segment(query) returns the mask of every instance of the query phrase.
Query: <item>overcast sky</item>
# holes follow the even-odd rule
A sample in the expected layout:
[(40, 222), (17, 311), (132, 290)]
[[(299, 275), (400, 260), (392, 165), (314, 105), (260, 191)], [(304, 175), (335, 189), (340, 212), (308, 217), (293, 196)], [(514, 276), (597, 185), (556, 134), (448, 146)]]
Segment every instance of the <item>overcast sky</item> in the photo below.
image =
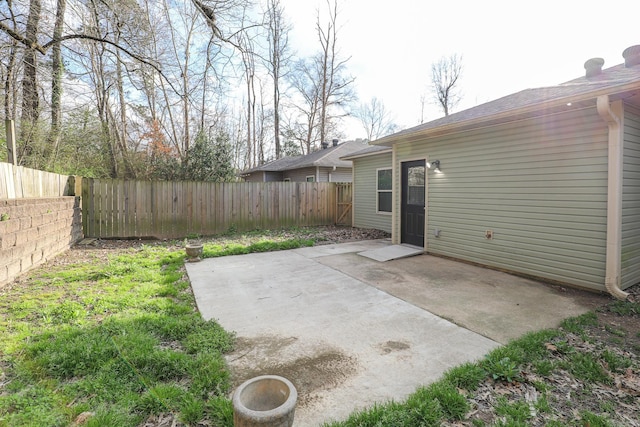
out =
[[(420, 95), (429, 93), (430, 65), (443, 56), (457, 54), (463, 57), (463, 74), (460, 84), (464, 97), (456, 112), (524, 89), (558, 84), (583, 75), (585, 60), (598, 56), (605, 60), (604, 68), (623, 63), (622, 51), (631, 45), (640, 44), (640, 0), (579, 1), (575, 0), (443, 0), (439, 1), (409, 0), (339, 0), (339, 28), (338, 43), (343, 57), (351, 57), (348, 67), (356, 82), (358, 95), (363, 103), (377, 96), (395, 116), (397, 124), (404, 128), (419, 124), (421, 112)], [(282, 0), (286, 14), (293, 26), (289, 41), (299, 54), (312, 54), (318, 47), (315, 31), (316, 13), (326, 7), (326, 0)], [(349, 139), (365, 136), (358, 123), (344, 123)], [(439, 118), (443, 113), (434, 105), (430, 103), (425, 111), (425, 122)]]

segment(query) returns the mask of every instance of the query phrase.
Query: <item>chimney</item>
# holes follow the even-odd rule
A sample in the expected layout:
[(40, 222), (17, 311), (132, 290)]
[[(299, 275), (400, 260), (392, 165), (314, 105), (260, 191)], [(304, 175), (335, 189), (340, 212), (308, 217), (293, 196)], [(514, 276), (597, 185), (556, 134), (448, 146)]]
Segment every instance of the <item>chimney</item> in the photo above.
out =
[(602, 67), (604, 64), (604, 58), (591, 58), (585, 62), (584, 67), (586, 71), (586, 77), (588, 78), (593, 77), (599, 75), (602, 71)]
[(327, 143), (329, 142), (322, 142), (321, 145), (322, 149), (327, 149), (329, 144)]
[(338, 146), (339, 140), (337, 139), (333, 139), (332, 142), (332, 146), (334, 147)]
[(625, 67), (629, 68), (630, 67), (640, 64), (640, 45), (635, 45), (627, 48), (623, 51), (622, 55), (625, 60)]

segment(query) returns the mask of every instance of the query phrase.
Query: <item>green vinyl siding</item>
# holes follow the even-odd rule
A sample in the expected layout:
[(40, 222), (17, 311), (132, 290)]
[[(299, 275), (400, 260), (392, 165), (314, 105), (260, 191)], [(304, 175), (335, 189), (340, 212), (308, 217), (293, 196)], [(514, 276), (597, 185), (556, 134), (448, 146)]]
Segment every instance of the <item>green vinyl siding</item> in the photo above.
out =
[(353, 197), (354, 221), (354, 226), (362, 228), (372, 228), (382, 230), (387, 232), (391, 232), (391, 226), (392, 216), (388, 213), (377, 213), (377, 170), (381, 168), (392, 168), (391, 153), (384, 153), (353, 160), (354, 168)]
[(625, 111), (623, 123), (624, 129), (623, 190), (622, 235), (622, 257), (621, 288), (625, 289), (640, 282), (640, 109), (625, 105)]
[[(396, 185), (395, 208), (399, 208), (399, 167), (402, 161), (422, 158), (441, 161), (441, 174), (430, 169), (427, 173), (427, 252), (452, 257), (551, 280), (599, 290), (603, 289), (605, 270), (607, 191), (607, 152), (608, 128), (595, 109), (586, 109), (483, 128), (411, 143), (397, 145)], [(490, 240), (485, 237), (486, 230), (491, 230), (495, 237)], [(433, 236), (436, 229), (440, 230), (440, 237)]]

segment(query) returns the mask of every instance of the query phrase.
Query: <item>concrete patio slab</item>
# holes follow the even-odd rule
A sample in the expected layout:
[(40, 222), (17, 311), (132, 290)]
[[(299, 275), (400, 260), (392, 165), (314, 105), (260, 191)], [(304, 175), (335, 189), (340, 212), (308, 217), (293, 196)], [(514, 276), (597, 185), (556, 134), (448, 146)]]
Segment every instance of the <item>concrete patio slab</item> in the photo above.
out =
[(286, 251), (207, 259), (186, 266), (198, 307), (204, 319), (216, 319), (224, 328), (237, 334), (237, 348), (227, 356), (235, 387), (254, 376), (266, 374), (280, 375), (291, 380), (298, 390), (299, 400), (294, 426), (316, 426), (328, 421), (343, 419), (355, 410), (393, 399), (403, 399), (418, 387), (435, 381), (449, 368), (481, 357), (500, 344), (529, 331), (557, 324), (564, 318), (583, 313), (592, 308), (558, 293), (548, 286), (504, 273), (426, 255), (421, 255), (382, 263), (356, 254), (360, 252), (390, 246), (390, 240), (382, 240), (318, 246)]
[(318, 254), (332, 249), (320, 246), (317, 252), (306, 249), (208, 259), (186, 265), (199, 309), (204, 318), (217, 320), (225, 329), (236, 332), (239, 339), (238, 349), (227, 357), (236, 385), (254, 376), (265, 374), (277, 374), (289, 379), (298, 388), (300, 403), (296, 411), (295, 426), (317, 426), (327, 421), (346, 418), (352, 411), (392, 399), (403, 399), (419, 386), (435, 381), (450, 367), (481, 357), (498, 344), (316, 261)]
[(382, 263), (352, 254), (345, 254), (339, 257), (323, 257), (318, 261), (339, 271), (466, 328), (503, 344), (530, 332), (559, 326), (563, 319), (583, 314), (608, 301), (609, 297), (579, 290), (548, 285), (537, 281), (449, 259), (424, 254), (413, 257)]
[(408, 245), (401, 245), (390, 245), (385, 247), (363, 251), (357, 254), (380, 262), (384, 262), (413, 256), (421, 254), (424, 252), (424, 248)]

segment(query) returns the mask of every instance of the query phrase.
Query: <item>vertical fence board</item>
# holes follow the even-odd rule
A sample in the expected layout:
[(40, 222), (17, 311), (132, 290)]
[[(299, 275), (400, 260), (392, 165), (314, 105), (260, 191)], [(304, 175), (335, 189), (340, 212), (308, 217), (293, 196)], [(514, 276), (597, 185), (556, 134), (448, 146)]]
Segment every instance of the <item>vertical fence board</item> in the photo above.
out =
[(86, 237), (117, 238), (145, 237), (166, 238), (181, 238), (190, 234), (211, 235), (227, 231), (232, 228), (239, 230), (278, 228), (282, 227), (324, 225), (333, 224), (339, 221), (350, 222), (350, 215), (342, 215), (350, 206), (351, 184), (293, 182), (237, 183), (181, 182), (83, 179), (82, 186), (83, 208), (83, 224)]

